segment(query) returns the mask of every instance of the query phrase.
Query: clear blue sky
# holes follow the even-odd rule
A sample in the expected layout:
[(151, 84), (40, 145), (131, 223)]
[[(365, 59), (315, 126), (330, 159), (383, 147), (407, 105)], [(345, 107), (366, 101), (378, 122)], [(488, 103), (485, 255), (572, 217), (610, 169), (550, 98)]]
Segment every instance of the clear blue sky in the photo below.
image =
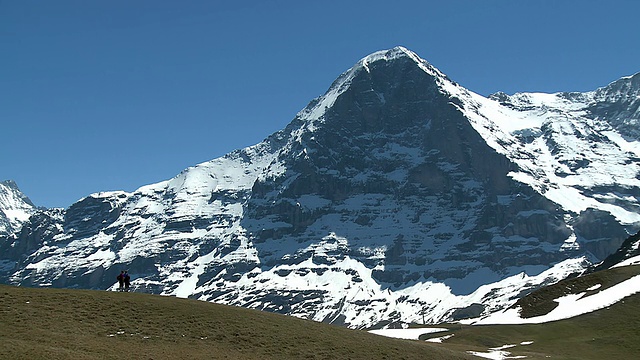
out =
[(132, 191), (141, 186), (171, 178), (188, 167), (256, 143), (285, 126), (311, 99), (324, 93), (336, 77), (370, 52), (402, 45), (413, 50), (463, 86), (485, 95), (498, 91), (510, 93), (521, 91), (588, 91), (640, 70), (640, 1), (543, 0), (339, 1), (264, 0), (260, 1), (57, 1), (0, 0), (0, 180), (12, 179), (38, 206), (65, 207), (93, 192), (112, 190)]

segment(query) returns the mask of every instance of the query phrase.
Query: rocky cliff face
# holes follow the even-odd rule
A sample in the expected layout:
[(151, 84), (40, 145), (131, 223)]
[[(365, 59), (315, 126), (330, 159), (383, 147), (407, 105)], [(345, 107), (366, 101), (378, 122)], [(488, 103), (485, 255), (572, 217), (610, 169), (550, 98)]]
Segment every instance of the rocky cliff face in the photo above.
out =
[(606, 119), (609, 124), (623, 136), (633, 140), (640, 140), (640, 73), (631, 76), (622, 78), (612, 83), (608, 86), (597, 90), (594, 95), (595, 102), (588, 109), (594, 117), (600, 119)]
[(633, 135), (633, 122), (637, 117), (637, 74), (590, 93), (492, 95), (488, 99), (464, 89), (408, 49), (396, 48), (369, 55), (339, 77), (326, 94), (311, 102), (286, 128), (257, 145), (187, 169), (171, 180), (141, 188), (133, 193), (118, 192), (94, 194), (64, 210), (39, 211), (17, 232), (1, 241), (2, 281), (18, 284), (100, 288), (112, 287), (117, 273), (125, 268), (134, 274), (133, 286), (138, 290), (240, 305), (356, 327), (380, 326), (390, 322), (439, 321), (470, 313), (489, 312), (511, 304), (524, 291), (561, 278), (611, 254), (640, 224), (637, 136)]

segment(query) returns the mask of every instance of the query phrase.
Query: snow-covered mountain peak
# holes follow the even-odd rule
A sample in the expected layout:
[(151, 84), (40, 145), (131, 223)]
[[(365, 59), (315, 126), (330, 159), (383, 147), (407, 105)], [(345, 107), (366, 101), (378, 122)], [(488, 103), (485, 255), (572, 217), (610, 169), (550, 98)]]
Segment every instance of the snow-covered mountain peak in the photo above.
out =
[[(488, 98), (498, 102), (502, 105), (522, 111), (533, 109), (554, 109), (560, 111), (565, 111), (588, 110), (594, 113), (594, 116), (601, 116), (596, 112), (604, 107), (610, 107), (615, 104), (635, 109), (640, 99), (640, 73), (630, 76), (626, 76), (621, 78), (593, 91), (585, 92), (532, 93), (526, 92), (521, 92), (510, 95), (503, 92), (498, 92), (490, 95)], [(626, 115), (634, 115), (633, 110), (631, 113), (627, 112)], [(612, 113), (607, 113), (609, 118)]]
[(380, 61), (390, 62), (402, 59), (408, 59), (414, 62), (418, 67), (431, 76), (435, 77), (442, 87), (450, 84), (445, 84), (444, 81), (452, 83), (447, 76), (427, 61), (419, 56), (414, 52), (402, 46), (397, 46), (391, 49), (379, 51), (373, 53), (363, 58), (355, 65), (353, 69), (359, 69), (361, 68), (370, 73), (370, 64)]
[(35, 206), (28, 197), (21, 192), (16, 183), (12, 180), (8, 180), (0, 182), (0, 236), (6, 235), (19, 230), (21, 226), (31, 215), (36, 210)]
[[(510, 173), (511, 177), (528, 184), (541, 194), (570, 211), (578, 213), (592, 209), (608, 212), (622, 224), (640, 224), (640, 205), (629, 189), (640, 188), (640, 165), (636, 160), (640, 154), (640, 132), (637, 127), (640, 99), (631, 100), (628, 94), (633, 92), (633, 78), (623, 78), (601, 89), (584, 93), (517, 93), (513, 95), (498, 93), (492, 95), (487, 99), (475, 94), (462, 97), (461, 109), (472, 121), (473, 126), (495, 150), (510, 158), (519, 168)], [(600, 189), (608, 189), (605, 193), (593, 196)]]
[(636, 142), (640, 141), (640, 72), (635, 75), (624, 77), (592, 92), (594, 102), (587, 108), (594, 118), (606, 121), (626, 142)]
[[(498, 94), (489, 99), (464, 89), (407, 48), (399, 47), (367, 55), (339, 77), (325, 94), (312, 101), (284, 128), (258, 144), (188, 168), (173, 178), (131, 192), (94, 193), (61, 212), (38, 211), (18, 235), (0, 240), (0, 276), (16, 284), (107, 288), (122, 268), (130, 269), (137, 290), (244, 306), (357, 327), (416, 321), (425, 310), (429, 321), (457, 318), (463, 313), (489, 311), (509, 305), (521, 292), (583, 269), (590, 259), (600, 260), (615, 250), (632, 229), (640, 228), (640, 205), (638, 199), (640, 146), (621, 130), (632, 107), (596, 101), (594, 93), (541, 93)], [(617, 126), (610, 115), (621, 119)]]
[(305, 129), (313, 131), (316, 127), (316, 120), (324, 121), (325, 115), (325, 110), (331, 108), (341, 94), (353, 87), (354, 83), (367, 83), (371, 94), (377, 97), (366, 100), (378, 102), (382, 104), (386, 103), (386, 94), (375, 87), (376, 83), (383, 81), (393, 81), (399, 83), (409, 80), (416, 74), (411, 68), (418, 69), (429, 76), (438, 89), (436, 92), (447, 96), (466, 91), (451, 80), (444, 74), (425, 60), (421, 58), (415, 53), (402, 46), (398, 46), (391, 49), (374, 52), (358, 61), (354, 66), (340, 75), (333, 83), (325, 94), (317, 98), (298, 114), (297, 119), (309, 122)]
[(421, 59), (417, 54), (410, 50), (401, 46), (397, 46), (391, 49), (378, 51), (371, 54), (363, 58), (357, 63), (356, 67), (361, 66), (368, 71), (368, 65), (377, 61), (391, 61), (396, 60), (400, 58), (408, 58), (414, 61), (418, 64), (426, 63), (427, 64), (425, 60)]
[(613, 82), (606, 86), (596, 90), (595, 95), (596, 99), (600, 101), (614, 102), (629, 101), (637, 101), (640, 97), (640, 72), (633, 75), (624, 77), (623, 77)]
[[(448, 98), (469, 92), (451, 80), (444, 74), (413, 52), (400, 46), (387, 50), (377, 51), (363, 58), (337, 78), (326, 93), (312, 101), (307, 107), (298, 113), (296, 120), (302, 121), (297, 132), (313, 132), (323, 123), (327, 120), (327, 110), (343, 107), (337, 103), (351, 103), (355, 100), (359, 105), (369, 108), (384, 108), (388, 102), (392, 102), (394, 98), (406, 97), (405, 101), (428, 101), (437, 97)], [(410, 83), (419, 78), (423, 80), (419, 85)], [(409, 94), (420, 95), (420, 99), (404, 96)], [(340, 102), (342, 95), (347, 92), (351, 93)]]

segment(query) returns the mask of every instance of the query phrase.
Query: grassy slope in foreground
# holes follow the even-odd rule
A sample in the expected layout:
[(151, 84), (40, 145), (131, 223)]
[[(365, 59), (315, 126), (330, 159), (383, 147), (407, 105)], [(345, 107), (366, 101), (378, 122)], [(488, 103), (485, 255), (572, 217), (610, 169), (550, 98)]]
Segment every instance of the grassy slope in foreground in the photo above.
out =
[(464, 353), (421, 342), (386, 338), (368, 333), (270, 313), (192, 300), (144, 294), (81, 290), (24, 288), (0, 285), (0, 359), (273, 359), (471, 359)]
[[(504, 350), (511, 352), (510, 356), (526, 356), (526, 360), (544, 359), (617, 360), (640, 359), (640, 294), (634, 294), (607, 308), (572, 318), (543, 324), (521, 325), (502, 325), (468, 326), (453, 331), (455, 335), (444, 342), (445, 346), (453, 350), (466, 351), (471, 350), (485, 352), (489, 349), (512, 344), (518, 346)], [(586, 292), (586, 296), (595, 291), (587, 291), (592, 285), (601, 284), (600, 290), (610, 287), (640, 273), (640, 266), (630, 266), (598, 272), (572, 279), (568, 279), (535, 292), (520, 300), (519, 304), (524, 306), (528, 316), (540, 316), (552, 310), (553, 299), (572, 293)], [(530, 345), (519, 345), (521, 342), (532, 342)]]

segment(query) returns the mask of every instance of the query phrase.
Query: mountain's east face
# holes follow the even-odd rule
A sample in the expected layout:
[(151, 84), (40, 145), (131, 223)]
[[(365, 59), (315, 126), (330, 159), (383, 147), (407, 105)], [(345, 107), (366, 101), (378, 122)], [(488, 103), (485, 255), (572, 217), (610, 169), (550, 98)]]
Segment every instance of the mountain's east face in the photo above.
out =
[(67, 209), (40, 211), (0, 244), (3, 281), (25, 285), (108, 288), (121, 269), (129, 269), (139, 290), (239, 305), (357, 327), (377, 326), (390, 322), (439, 321), (492, 311), (511, 304), (524, 291), (561, 278), (613, 253), (640, 224), (639, 140), (634, 125), (638, 118), (638, 75), (622, 79), (590, 93), (492, 95), (489, 99), (464, 89), (411, 52), (401, 47), (371, 54), (339, 77), (326, 94), (314, 100), (285, 128), (258, 144), (188, 169), (171, 180), (143, 187), (132, 193), (117, 192), (93, 194)]

